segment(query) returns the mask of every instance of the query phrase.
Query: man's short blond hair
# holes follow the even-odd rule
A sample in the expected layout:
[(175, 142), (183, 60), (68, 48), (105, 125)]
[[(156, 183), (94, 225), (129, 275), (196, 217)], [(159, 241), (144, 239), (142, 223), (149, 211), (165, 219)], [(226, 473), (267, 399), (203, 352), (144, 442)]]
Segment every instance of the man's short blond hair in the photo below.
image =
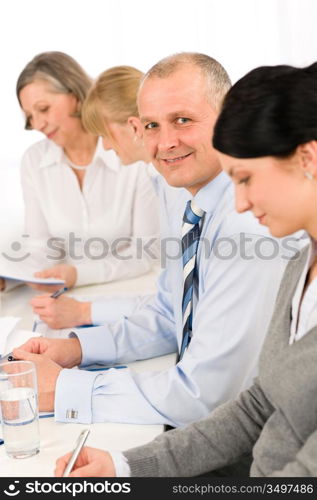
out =
[(206, 82), (207, 97), (210, 103), (216, 110), (220, 109), (224, 97), (231, 86), (231, 82), (228, 74), (222, 65), (218, 61), (211, 57), (202, 53), (186, 52), (182, 52), (167, 57), (161, 60), (152, 67), (144, 76), (142, 80), (141, 85), (147, 80), (153, 78), (167, 78), (178, 70), (189, 65), (197, 66), (205, 78)]

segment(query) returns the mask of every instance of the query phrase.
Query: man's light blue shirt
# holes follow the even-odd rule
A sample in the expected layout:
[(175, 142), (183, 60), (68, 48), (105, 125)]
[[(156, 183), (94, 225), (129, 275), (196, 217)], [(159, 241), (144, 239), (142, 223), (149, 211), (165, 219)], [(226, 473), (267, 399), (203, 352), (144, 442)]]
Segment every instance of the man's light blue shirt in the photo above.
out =
[[(221, 173), (195, 195), (196, 204), (206, 212), (203, 224), (197, 258), (199, 281), (193, 296), (193, 337), (180, 363), (164, 371), (137, 373), (130, 369), (111, 369), (103, 373), (72, 369), (61, 370), (56, 386), (55, 412), (56, 420), (66, 422), (117, 422), (141, 424), (165, 424), (181, 426), (206, 415), (220, 404), (237, 396), (240, 391), (248, 387), (257, 371), (258, 357), (273, 309), (280, 281), (291, 251), (296, 245), (295, 240), (283, 249), (283, 241), (270, 238), (267, 229), (260, 225), (251, 213), (238, 214), (234, 208), (233, 186), (226, 173)], [(192, 196), (183, 189), (179, 189), (179, 195), (170, 200), (163, 200), (161, 210), (166, 225), (163, 232), (162, 245), (166, 245), (166, 266), (158, 280), (158, 291), (153, 299), (133, 314), (113, 324), (74, 330), (80, 341), (83, 355), (81, 367), (93, 364), (120, 364), (159, 356), (178, 351), (182, 340), (182, 299), (183, 277), (181, 246), (181, 225), (186, 202)]]

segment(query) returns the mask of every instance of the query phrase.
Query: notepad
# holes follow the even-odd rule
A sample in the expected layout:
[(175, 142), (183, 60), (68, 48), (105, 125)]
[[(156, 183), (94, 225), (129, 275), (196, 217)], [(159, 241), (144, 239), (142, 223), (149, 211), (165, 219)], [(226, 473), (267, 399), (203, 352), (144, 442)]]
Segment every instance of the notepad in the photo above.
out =
[(8, 280), (13, 280), (22, 282), (39, 284), (52, 285), (61, 285), (65, 284), (65, 281), (61, 279), (53, 278), (37, 278), (30, 274), (21, 273), (17, 271), (17, 272), (12, 273), (2, 272), (0, 270), (0, 277), (1, 277)]
[(11, 280), (29, 283), (51, 285), (61, 285), (65, 283), (64, 280), (51, 277), (47, 278), (40, 278), (34, 276), (35, 272), (39, 271), (39, 267), (32, 265), (22, 261), (20, 262), (11, 262), (4, 258), (2, 252), (2, 256), (0, 253), (0, 277)]

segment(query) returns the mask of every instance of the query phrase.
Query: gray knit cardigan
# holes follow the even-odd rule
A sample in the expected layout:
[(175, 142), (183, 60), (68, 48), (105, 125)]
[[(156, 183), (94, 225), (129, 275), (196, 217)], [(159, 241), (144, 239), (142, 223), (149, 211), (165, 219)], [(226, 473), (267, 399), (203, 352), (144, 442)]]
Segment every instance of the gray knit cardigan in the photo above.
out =
[(289, 345), (291, 314), (291, 304), (295, 289), (307, 258), (307, 246), (297, 258), (288, 264), (277, 299), (275, 310), (262, 351), (259, 364), (259, 374), (251, 388), (241, 393), (237, 400), (228, 402), (218, 407), (207, 417), (182, 429), (178, 429), (163, 433), (150, 443), (124, 452), (129, 464), (132, 476), (170, 476), (174, 477), (197, 476), (233, 463), (252, 452), (253, 460), (250, 472), (250, 476), (317, 476), (317, 327), (313, 328), (294, 344)]

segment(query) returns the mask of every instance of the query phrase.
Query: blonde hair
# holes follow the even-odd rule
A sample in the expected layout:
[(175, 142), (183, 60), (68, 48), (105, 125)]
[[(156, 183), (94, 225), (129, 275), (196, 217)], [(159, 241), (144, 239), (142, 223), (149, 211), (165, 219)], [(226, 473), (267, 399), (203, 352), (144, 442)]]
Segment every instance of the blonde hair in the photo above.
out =
[(228, 74), (221, 64), (213, 58), (205, 54), (192, 52), (182, 52), (167, 57), (161, 60), (152, 67), (143, 77), (141, 84), (146, 80), (152, 78), (167, 78), (183, 66), (191, 64), (199, 68), (206, 80), (207, 96), (210, 103), (217, 110), (219, 110), (222, 104), (224, 98), (231, 86), (231, 82)]
[(106, 124), (113, 122), (121, 124), (125, 124), (130, 116), (134, 116), (138, 117), (137, 100), (137, 94), (140, 82), (143, 76), (142, 72), (135, 68), (130, 66), (117, 66), (107, 70), (100, 74), (90, 89), (82, 108), (82, 121), (85, 129), (95, 135), (111, 135)]
[[(53, 51), (41, 53), (34, 57), (25, 67), (19, 75), (16, 86), (16, 92), (21, 108), (20, 95), (21, 90), (27, 85), (39, 80), (46, 82), (51, 86), (53, 92), (65, 94), (72, 93), (77, 99), (81, 105), (84, 101), (92, 82), (90, 78), (79, 64), (70, 56), (62, 52)], [(25, 124), (25, 129), (32, 129), (28, 119)], [(79, 110), (74, 116), (82, 117)]]

